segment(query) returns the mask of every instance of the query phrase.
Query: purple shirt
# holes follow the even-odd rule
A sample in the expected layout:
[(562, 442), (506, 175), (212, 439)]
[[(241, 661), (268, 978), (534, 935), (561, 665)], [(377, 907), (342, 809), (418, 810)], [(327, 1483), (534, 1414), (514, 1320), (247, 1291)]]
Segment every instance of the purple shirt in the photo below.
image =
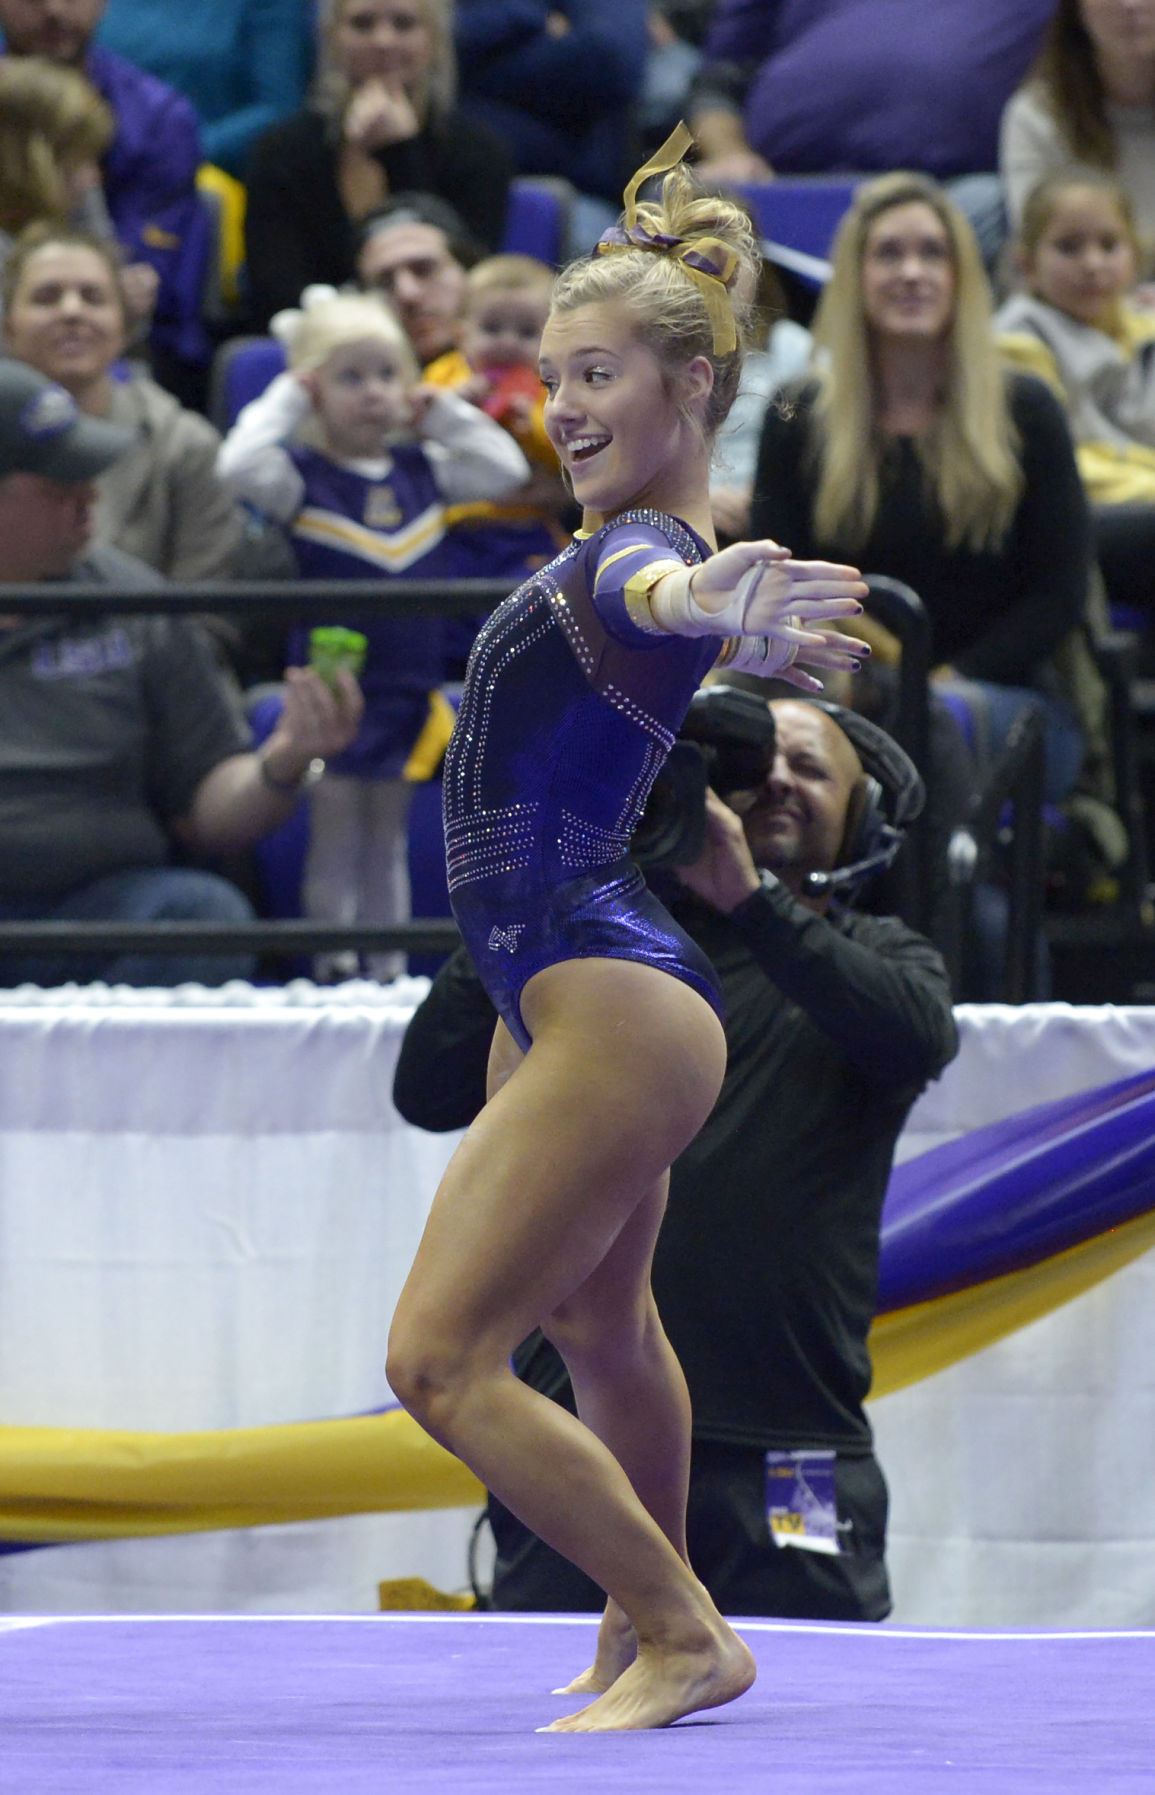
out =
[(209, 250), (209, 216), (196, 191), (195, 175), (202, 158), (197, 116), (193, 105), (166, 83), (96, 44), (86, 57), (85, 72), (116, 115), (117, 132), (103, 164), (105, 199), (118, 237), (131, 261), (148, 261), (160, 277), (152, 338), (158, 345), (184, 360), (207, 361), (210, 345), (200, 317)]
[[(328, 763), (332, 771), (368, 778), (390, 778), (399, 775), (427, 717), (428, 695), (443, 678), (445, 627), (442, 617), (398, 617), (389, 615), (389, 576), (432, 580), (452, 573), (442, 500), (430, 464), (419, 444), (401, 444), (392, 449), (390, 473), (372, 480), (304, 445), (289, 451), (305, 483), (305, 498), (288, 531), (301, 577), (309, 579), (382, 579), (379, 614), (350, 620), (368, 639), (367, 660), (360, 680), (366, 704), (362, 725), (352, 745)], [(298, 636), (292, 658), (304, 660), (308, 645)]]
[(1024, 77), (1055, 7), (1053, 0), (843, 0), (720, 0), (706, 46), (707, 62), (757, 63), (745, 102), (746, 135), (752, 147), (782, 174), (918, 168), (942, 178), (997, 168), (998, 125), (1004, 105)]

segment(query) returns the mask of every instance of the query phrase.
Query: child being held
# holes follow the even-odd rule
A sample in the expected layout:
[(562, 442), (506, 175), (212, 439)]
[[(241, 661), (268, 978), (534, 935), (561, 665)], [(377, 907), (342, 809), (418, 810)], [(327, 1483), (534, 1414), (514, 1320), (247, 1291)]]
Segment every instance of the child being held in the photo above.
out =
[(1155, 315), (1132, 302), (1141, 255), (1130, 198), (1121, 184), (1107, 173), (1081, 167), (1052, 175), (1035, 187), (1024, 206), (1016, 259), (1027, 290), (1010, 297), (995, 316), (1000, 349), (1006, 359), (1050, 382), (1065, 402), (1081, 476), (1095, 512), (1096, 553), (1112, 600), (1152, 610), (1155, 599)]
[[(221, 448), (218, 469), (233, 491), (284, 527), (301, 577), (325, 580), (452, 577), (456, 571), (447, 543), (446, 504), (499, 498), (523, 485), (529, 469), (514, 439), (482, 411), (450, 392), (421, 385), (415, 356), (401, 327), (381, 302), (369, 296), (322, 295), (302, 313), (281, 315), (290, 368), (243, 410)], [(382, 588), (381, 615), (355, 622), (369, 640), (364, 670), (365, 715), (360, 733), (312, 790), (302, 908), (316, 920), (390, 924), (410, 916), (406, 829), (411, 791), (403, 770), (429, 715), (429, 700), (444, 676), (444, 629), (441, 619), (390, 617), (387, 586)], [(369, 957), (371, 976), (390, 979), (403, 969), (404, 955), (388, 954)], [(325, 956), (318, 976), (338, 976), (356, 970), (356, 962)]]
[(560, 477), (556, 454), (545, 433), (543, 417), (545, 393), (538, 376), (538, 348), (552, 297), (553, 272), (545, 263), (521, 254), (499, 254), (482, 259), (468, 272), (458, 347), (429, 364), (424, 377), (433, 384), (449, 387), (493, 416), (519, 443), (533, 469), (530, 481), (510, 503), (454, 507), (450, 517), (460, 573), (481, 577), (506, 576), (519, 581), (552, 559), (569, 539), (560, 521), (571, 506)]

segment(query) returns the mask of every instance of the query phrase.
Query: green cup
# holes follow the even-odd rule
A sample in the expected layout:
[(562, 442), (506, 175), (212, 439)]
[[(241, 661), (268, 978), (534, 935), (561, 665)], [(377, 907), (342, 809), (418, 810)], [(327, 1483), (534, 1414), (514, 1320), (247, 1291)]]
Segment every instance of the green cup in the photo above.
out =
[(358, 677), (364, 668), (368, 644), (366, 635), (341, 626), (313, 628), (308, 637), (308, 662), (330, 686), (334, 685), (339, 669), (346, 669)]

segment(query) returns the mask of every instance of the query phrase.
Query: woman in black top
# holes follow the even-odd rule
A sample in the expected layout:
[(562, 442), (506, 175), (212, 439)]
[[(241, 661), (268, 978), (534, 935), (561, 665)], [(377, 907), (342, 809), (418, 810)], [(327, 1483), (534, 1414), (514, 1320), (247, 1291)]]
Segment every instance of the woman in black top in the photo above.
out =
[(861, 188), (837, 238), (833, 272), (815, 322), (818, 368), (813, 378), (766, 413), (755, 486), (751, 531), (786, 543), (795, 555), (851, 555), (865, 570), (906, 581), (919, 595), (931, 616), (933, 680), (945, 687), (960, 680), (982, 683), (984, 705), (999, 735), (1029, 695), (1046, 708), (1049, 798), (1061, 799), (1078, 772), (1082, 744), (1072, 712), (1051, 686), (1047, 658), (1083, 619), (1092, 553), (1087, 510), (1061, 406), (1041, 382), (1002, 369), (991, 335), (989, 298), (978, 252), (965, 220), (934, 182), (920, 175), (884, 175)]
[(495, 249), (501, 241), (512, 165), (506, 146), (494, 132), (454, 108), (455, 69), (446, 0), (332, 0), (323, 30), (322, 68), (312, 105), (267, 131), (256, 143), (247, 172), (246, 260), (254, 323), (262, 329), (276, 310), (296, 305), (305, 286), (318, 281), (338, 285), (353, 278), (356, 232), (362, 220), (398, 191), (425, 191), (449, 201), (484, 248)]

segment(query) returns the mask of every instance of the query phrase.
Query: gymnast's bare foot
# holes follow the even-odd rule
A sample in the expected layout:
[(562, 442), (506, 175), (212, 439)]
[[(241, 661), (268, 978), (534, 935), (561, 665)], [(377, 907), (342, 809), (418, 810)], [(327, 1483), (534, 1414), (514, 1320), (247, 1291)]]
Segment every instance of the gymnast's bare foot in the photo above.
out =
[(689, 1713), (725, 1704), (745, 1692), (755, 1680), (756, 1668), (751, 1652), (720, 1618), (712, 1630), (703, 1629), (697, 1645), (677, 1647), (641, 1644), (636, 1659), (609, 1689), (583, 1710), (554, 1721), (542, 1731), (577, 1732), (665, 1727)]
[(597, 1694), (607, 1691), (636, 1658), (637, 1642), (634, 1628), (618, 1604), (611, 1599), (607, 1603), (600, 1625), (594, 1664), (565, 1686), (553, 1692), (560, 1694)]

